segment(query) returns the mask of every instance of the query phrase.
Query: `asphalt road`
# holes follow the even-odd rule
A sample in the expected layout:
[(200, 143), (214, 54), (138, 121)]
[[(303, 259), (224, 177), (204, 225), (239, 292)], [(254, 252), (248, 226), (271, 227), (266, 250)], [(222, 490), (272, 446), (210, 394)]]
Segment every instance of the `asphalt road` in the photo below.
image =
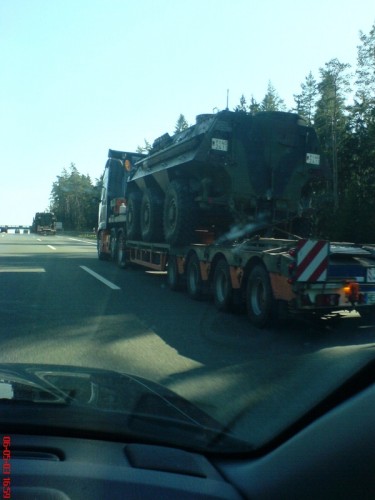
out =
[(291, 319), (286, 325), (266, 330), (259, 330), (251, 326), (245, 315), (234, 315), (217, 312), (212, 302), (194, 302), (183, 293), (172, 292), (167, 288), (165, 276), (138, 268), (121, 270), (111, 263), (97, 260), (95, 242), (62, 236), (51, 237), (26, 234), (2, 234), (0, 240), (0, 362), (52, 363), (110, 369), (139, 375), (163, 384), (190, 400), (224, 423), (236, 433), (257, 444), (284, 427), (329, 392), (375, 354), (375, 326), (365, 324), (355, 313), (342, 315), (340, 319), (326, 318), (314, 323)]

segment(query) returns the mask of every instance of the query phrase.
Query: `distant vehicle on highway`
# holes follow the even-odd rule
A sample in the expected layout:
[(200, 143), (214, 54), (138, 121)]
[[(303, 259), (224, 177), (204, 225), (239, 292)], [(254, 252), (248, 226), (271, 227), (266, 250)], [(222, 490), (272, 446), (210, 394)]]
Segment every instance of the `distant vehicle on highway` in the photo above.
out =
[(31, 228), (31, 232), (34, 233), (46, 235), (56, 235), (56, 230), (55, 224), (56, 222), (56, 218), (54, 214), (50, 212), (37, 212), (34, 217), (33, 222)]
[(2, 226), (0, 232), (3, 233), (7, 233), (8, 231), (8, 227), (6, 226)]

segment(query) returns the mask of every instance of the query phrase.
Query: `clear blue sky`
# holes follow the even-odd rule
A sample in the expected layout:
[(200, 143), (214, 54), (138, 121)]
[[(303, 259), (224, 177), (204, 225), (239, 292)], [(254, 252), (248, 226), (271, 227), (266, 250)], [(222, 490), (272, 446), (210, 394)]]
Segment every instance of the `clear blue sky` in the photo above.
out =
[(179, 114), (183, 113), (190, 124), (197, 114), (225, 108), (228, 88), (230, 110), (238, 103), (241, 95), (262, 100), (270, 80), (289, 108), (309, 71), (318, 79), (320, 67), (334, 57), (355, 67), (360, 29), (368, 34), (375, 21), (375, 0), (187, 0), (0, 0), (0, 153), (1, 169), (0, 224), (31, 224), (34, 213), (48, 207), (52, 184), (60, 173), (73, 162), (81, 173), (90, 175), (94, 181), (102, 173), (108, 149), (133, 150), (146, 139), (151, 141), (166, 132), (172, 133)]

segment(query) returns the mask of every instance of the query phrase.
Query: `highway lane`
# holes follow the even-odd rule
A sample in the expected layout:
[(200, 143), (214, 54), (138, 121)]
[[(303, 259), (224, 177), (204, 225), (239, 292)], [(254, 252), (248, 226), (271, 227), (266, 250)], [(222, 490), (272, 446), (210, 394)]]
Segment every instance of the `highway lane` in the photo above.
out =
[[(360, 321), (355, 314), (347, 315), (338, 322), (328, 319), (316, 324), (293, 320), (281, 327), (261, 331), (251, 327), (245, 315), (231, 315), (218, 312), (211, 302), (193, 302), (183, 293), (174, 293), (167, 288), (165, 276), (138, 268), (121, 270), (111, 263), (97, 260), (95, 242), (62, 236), (50, 237), (23, 234), (17, 235), (3, 234), (0, 240), (0, 362), (54, 363), (111, 369), (133, 373), (159, 382), (178, 392), (239, 432), (245, 432), (255, 443), (283, 426), (295, 412), (321, 397), (374, 354), (375, 328)], [(268, 420), (265, 426), (266, 415), (278, 415)]]

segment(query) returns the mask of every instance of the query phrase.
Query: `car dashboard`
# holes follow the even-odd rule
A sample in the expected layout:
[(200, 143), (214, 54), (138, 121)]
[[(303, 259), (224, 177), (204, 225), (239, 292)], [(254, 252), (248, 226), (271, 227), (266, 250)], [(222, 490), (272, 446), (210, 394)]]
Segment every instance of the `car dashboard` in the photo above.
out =
[(137, 442), (118, 442), (102, 438), (92, 439), (73, 434), (69, 436), (28, 434), (27, 425), (10, 434), (1, 426), (0, 430), (3, 436), (3, 498), (28, 499), (32, 498), (43, 499), (145, 499), (166, 498), (237, 499), (241, 498), (258, 499), (294, 498), (315, 499), (371, 499), (375, 497), (375, 386), (371, 384), (354, 394), (275, 446), (249, 455), (205, 455), (178, 448)]

